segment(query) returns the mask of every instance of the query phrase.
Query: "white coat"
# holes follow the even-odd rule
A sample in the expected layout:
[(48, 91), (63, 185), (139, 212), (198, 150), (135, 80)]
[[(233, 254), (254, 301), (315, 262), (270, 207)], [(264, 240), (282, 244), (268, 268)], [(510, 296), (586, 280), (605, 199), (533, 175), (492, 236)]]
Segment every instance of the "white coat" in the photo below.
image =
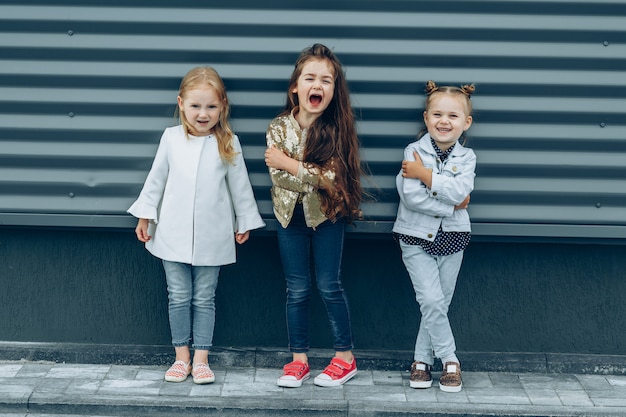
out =
[(249, 179), (238, 137), (233, 136), (233, 144), (237, 155), (232, 164), (220, 159), (215, 135), (202, 137), (186, 136), (181, 125), (165, 129), (152, 166), (139, 197), (127, 211), (134, 216), (150, 220), (148, 232), (152, 238), (146, 244), (147, 250), (155, 256), (165, 260), (200, 266), (218, 266), (236, 262), (235, 231), (240, 233), (265, 226), (259, 212)]

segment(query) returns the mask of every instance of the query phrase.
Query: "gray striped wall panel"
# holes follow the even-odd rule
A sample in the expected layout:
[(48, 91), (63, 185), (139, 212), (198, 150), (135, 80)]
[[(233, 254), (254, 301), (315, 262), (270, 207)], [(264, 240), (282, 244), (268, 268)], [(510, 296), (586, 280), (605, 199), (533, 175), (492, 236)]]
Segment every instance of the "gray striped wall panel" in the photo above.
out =
[(0, 1), (0, 224), (18, 226), (131, 227), (135, 221), (124, 212), (137, 195), (150, 166), (163, 127), (177, 123), (173, 117), (179, 79), (194, 65), (213, 65), (224, 78), (233, 104), (232, 123), (241, 140), (257, 199), (271, 231), (275, 227), (269, 199), (270, 180), (262, 160), (265, 128), (283, 106), (287, 81), (299, 50), (317, 41), (334, 48), (345, 66), (357, 115), (363, 155), (373, 175), (365, 182), (377, 199), (363, 205), (367, 219), (352, 230), (358, 233), (389, 233), (398, 202), (394, 184), (404, 146), (412, 140), (420, 127), (424, 82), (430, 78), (442, 83), (476, 82), (475, 117), (469, 144), (478, 155), (477, 181), (470, 208), (475, 235), (488, 237), (602, 239), (622, 243), (626, 238), (626, 1), (343, 1), (295, 2), (211, 1), (205, 8), (192, 1), (85, 0)]

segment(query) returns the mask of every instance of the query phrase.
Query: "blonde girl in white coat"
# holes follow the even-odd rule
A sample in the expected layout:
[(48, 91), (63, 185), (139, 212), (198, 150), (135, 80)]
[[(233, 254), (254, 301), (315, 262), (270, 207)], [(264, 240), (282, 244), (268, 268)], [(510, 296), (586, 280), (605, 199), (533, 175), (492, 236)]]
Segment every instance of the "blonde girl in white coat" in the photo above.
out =
[[(264, 227), (249, 179), (238, 137), (233, 133), (228, 121), (230, 108), (223, 81), (216, 71), (209, 67), (197, 67), (188, 72), (182, 80), (177, 101), (181, 125), (165, 129), (152, 166), (138, 199), (133, 203), (128, 212), (139, 219), (135, 231), (138, 239), (145, 244), (148, 251), (162, 260), (167, 281), (169, 319), (176, 360), (166, 372), (165, 381), (182, 383), (191, 373), (196, 384), (214, 383), (215, 377), (208, 364), (209, 350), (212, 344), (215, 321), (215, 296), (220, 266), (236, 262), (235, 241), (240, 244), (248, 240), (250, 230)], [(194, 351), (192, 362), (190, 344)]]

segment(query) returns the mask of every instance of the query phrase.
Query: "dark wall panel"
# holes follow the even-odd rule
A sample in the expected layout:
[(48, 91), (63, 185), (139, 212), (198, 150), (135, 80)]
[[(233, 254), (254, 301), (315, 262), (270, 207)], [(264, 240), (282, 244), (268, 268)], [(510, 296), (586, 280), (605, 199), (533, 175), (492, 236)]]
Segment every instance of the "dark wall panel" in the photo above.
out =
[[(473, 242), (468, 249), (449, 315), (460, 352), (546, 352), (623, 355), (626, 348), (626, 306), (623, 302), (626, 285), (623, 275), (626, 264), (622, 245), (597, 245)], [(165, 280), (160, 263), (145, 251), (130, 232), (1, 228), (0, 233), (0, 274), (5, 289), (0, 294), (0, 341), (63, 342), (141, 345), (169, 345), (169, 334)], [(397, 246), (392, 239), (361, 239), (353, 236), (346, 241), (343, 269), (343, 280), (349, 299), (357, 349), (412, 350), (419, 321), (419, 310)], [(275, 236), (254, 233), (250, 241), (239, 248), (239, 263), (222, 269), (217, 298), (216, 346), (234, 346), (283, 347), (287, 345), (284, 308), (285, 289)], [(321, 300), (315, 294), (312, 319), (312, 347), (327, 348), (333, 344)]]

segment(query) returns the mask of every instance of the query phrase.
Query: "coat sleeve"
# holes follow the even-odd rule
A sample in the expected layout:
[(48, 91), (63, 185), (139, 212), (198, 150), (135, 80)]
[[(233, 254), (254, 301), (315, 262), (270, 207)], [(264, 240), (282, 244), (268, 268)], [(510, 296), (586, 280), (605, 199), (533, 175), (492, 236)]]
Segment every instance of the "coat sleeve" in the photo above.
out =
[[(322, 175), (326, 177), (330, 180), (334, 179), (334, 172), (330, 170), (324, 170), (312, 164), (305, 164), (299, 160), (298, 174), (295, 176), (286, 171), (273, 168), (269, 168), (272, 184), (284, 189), (295, 192), (310, 192), (319, 187)], [(273, 146), (282, 151), (287, 151), (284, 143), (287, 133), (283, 125), (271, 123), (266, 133), (267, 147)], [(289, 156), (294, 158), (294, 154)]]
[[(302, 180), (286, 171), (269, 167), (269, 171), (270, 177), (273, 185), (294, 192), (302, 192), (308, 190), (308, 186)], [(274, 146), (279, 150), (284, 151), (285, 147), (283, 143), (285, 139), (286, 133), (283, 126), (279, 125), (276, 125), (272, 122), (268, 128), (266, 135), (267, 148)]]
[(236, 220), (236, 232), (241, 233), (251, 230), (260, 228), (266, 226), (260, 215), (248, 174), (244, 159), (240, 142), (236, 134), (233, 138), (233, 145), (238, 153), (232, 164), (228, 164), (227, 182), (231, 198)]
[(167, 150), (168, 146), (167, 141), (168, 135), (167, 129), (162, 136), (151, 168), (138, 198), (127, 211), (136, 218), (144, 218), (158, 224), (158, 208), (163, 195), (169, 171), (168, 154)]
[[(474, 187), (476, 160), (476, 156), (472, 150), (468, 150), (468, 153), (462, 158), (462, 162), (458, 165), (460, 172), (456, 175), (450, 176), (443, 173), (433, 174), (430, 193), (440, 201), (454, 206), (459, 204), (473, 191)], [(449, 161), (454, 165), (453, 161)]]
[[(452, 215), (454, 210), (454, 205), (441, 201), (433, 196), (429, 189), (425, 186), (421, 180), (413, 178), (404, 178), (401, 170), (396, 177), (396, 185), (401, 202), (408, 208), (413, 211), (420, 212), (432, 216), (446, 217)], [(415, 160), (413, 152), (418, 150), (410, 146), (404, 150), (404, 159), (410, 161)]]

